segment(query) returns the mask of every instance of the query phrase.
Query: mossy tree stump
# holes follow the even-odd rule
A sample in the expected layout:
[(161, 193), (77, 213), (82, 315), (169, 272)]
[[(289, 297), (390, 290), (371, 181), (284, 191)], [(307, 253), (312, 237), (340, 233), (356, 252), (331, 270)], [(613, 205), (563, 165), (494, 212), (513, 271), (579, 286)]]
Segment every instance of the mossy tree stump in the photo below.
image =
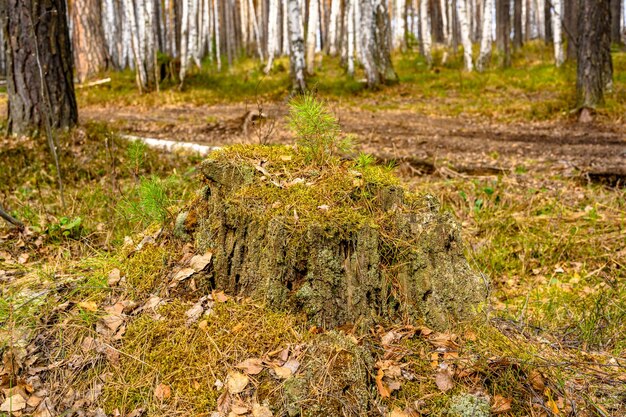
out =
[(212, 285), (233, 295), (257, 297), (274, 307), (304, 311), (314, 324), (325, 327), (352, 324), (360, 328), (378, 321), (422, 321), (436, 328), (444, 328), (450, 323), (470, 317), (478, 304), (486, 299), (486, 282), (470, 269), (463, 253), (459, 227), (449, 214), (441, 212), (434, 197), (413, 194), (402, 187), (396, 177), (385, 168), (336, 159), (322, 167), (309, 163), (294, 147), (236, 146), (215, 153), (200, 166), (206, 184), (203, 196), (189, 214), (187, 224), (194, 223), (193, 233), (199, 249), (213, 251)]

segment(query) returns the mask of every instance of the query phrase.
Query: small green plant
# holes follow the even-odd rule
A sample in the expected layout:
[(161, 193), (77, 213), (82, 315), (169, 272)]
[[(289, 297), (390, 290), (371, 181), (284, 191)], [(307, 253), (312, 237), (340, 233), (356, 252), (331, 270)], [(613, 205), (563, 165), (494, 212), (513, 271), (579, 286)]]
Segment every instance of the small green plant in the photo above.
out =
[(289, 115), (289, 125), (295, 131), (297, 138), (296, 142), (306, 161), (321, 166), (327, 165), (331, 162), (338, 152), (348, 152), (352, 146), (350, 139), (340, 139), (340, 128), (336, 117), (330, 113), (322, 102), (309, 93), (291, 100)]
[(375, 162), (375, 157), (370, 154), (365, 154), (367, 153), (360, 152), (357, 158), (356, 159), (356, 166), (359, 168), (366, 168), (374, 164)]
[(120, 213), (127, 221), (138, 221), (145, 225), (155, 222), (157, 222), (164, 226), (173, 218), (169, 208), (172, 202), (168, 195), (165, 181), (153, 176), (148, 178), (142, 177), (138, 186), (133, 195), (123, 201), (120, 205)]
[(137, 178), (145, 160), (145, 156), (147, 148), (146, 144), (139, 140), (134, 140), (136, 141), (131, 141), (127, 149), (128, 166), (135, 176)]
[(80, 237), (82, 233), (83, 229), (82, 224), (83, 221), (81, 217), (70, 218), (68, 217), (61, 217), (57, 223), (53, 223), (48, 227), (47, 232), (50, 237), (57, 238), (71, 238), (76, 239)]

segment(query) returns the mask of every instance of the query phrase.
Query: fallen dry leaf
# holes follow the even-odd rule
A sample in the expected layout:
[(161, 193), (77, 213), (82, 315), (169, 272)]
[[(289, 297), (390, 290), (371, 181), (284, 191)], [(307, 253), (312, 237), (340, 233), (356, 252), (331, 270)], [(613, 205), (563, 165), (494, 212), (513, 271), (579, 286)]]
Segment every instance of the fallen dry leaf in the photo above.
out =
[(21, 264), (25, 264), (28, 260), (30, 256), (28, 253), (23, 253), (18, 256), (18, 263)]
[(0, 406), (0, 411), (5, 412), (12, 412), (19, 411), (26, 408), (26, 400), (20, 394), (16, 394), (6, 398), (4, 402)]
[(231, 413), (232, 413), (236, 415), (244, 415), (248, 413), (249, 409), (244, 403), (238, 402), (240, 403), (233, 404), (231, 407)]
[(263, 367), (262, 360), (257, 358), (251, 358), (243, 361), (239, 363), (236, 367), (243, 370), (246, 374), (251, 375), (256, 375), (260, 373), (264, 369)]
[(297, 371), (300, 365), (300, 362), (297, 360), (293, 358), (291, 358), (284, 363), (283, 367), (287, 368), (291, 370), (292, 374), (295, 374)]
[(410, 417), (410, 414), (398, 408), (394, 408), (390, 413), (388, 416), (389, 417)]
[(195, 269), (191, 268), (184, 268), (179, 271), (179, 272), (175, 274), (174, 279), (176, 281), (182, 281), (188, 278), (193, 275), (196, 271)]
[(209, 264), (212, 258), (212, 252), (207, 252), (203, 255), (197, 255), (192, 257), (189, 263), (189, 266), (197, 272), (204, 270), (208, 264)]
[(534, 369), (530, 371), (529, 377), (529, 381), (534, 389), (539, 392), (543, 392), (545, 388), (545, 383), (543, 377), (540, 372)]
[(171, 388), (167, 385), (161, 383), (155, 388), (154, 395), (155, 398), (160, 401), (163, 401), (171, 397)]
[(236, 394), (241, 393), (245, 389), (249, 382), (249, 377), (241, 373), (235, 371), (231, 371), (228, 375), (227, 380), (227, 384), (228, 392), (232, 394)]
[(292, 376), (293, 373), (291, 369), (283, 366), (277, 366), (272, 369), (276, 375), (279, 379), (286, 379)]
[(116, 286), (119, 282), (121, 279), (121, 273), (119, 269), (115, 267), (109, 274), (107, 280), (107, 284), (111, 287)]
[(228, 301), (229, 297), (222, 291), (213, 291), (212, 294), (213, 298), (216, 302), (223, 303), (227, 301)]
[(492, 400), (491, 409), (491, 414), (500, 414), (509, 412), (511, 409), (512, 399), (503, 397), (499, 395), (495, 395)]
[(265, 406), (255, 403), (252, 408), (252, 416), (255, 417), (273, 417), (273, 414), (269, 408)]
[(83, 309), (89, 311), (94, 312), (98, 310), (98, 308), (97, 303), (96, 303), (92, 301), (84, 301), (79, 303), (78, 302), (78, 306)]
[(454, 382), (452, 378), (452, 373), (447, 369), (440, 369), (437, 373), (435, 377), (435, 382), (437, 386), (442, 392), (446, 392), (454, 388)]

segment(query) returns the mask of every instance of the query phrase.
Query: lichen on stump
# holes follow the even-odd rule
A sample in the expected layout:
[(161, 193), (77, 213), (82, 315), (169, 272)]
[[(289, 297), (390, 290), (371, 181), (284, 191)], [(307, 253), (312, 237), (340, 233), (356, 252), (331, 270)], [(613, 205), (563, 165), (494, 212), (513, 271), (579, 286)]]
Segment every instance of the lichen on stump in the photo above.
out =
[(320, 166), (310, 163), (297, 147), (239, 145), (216, 152), (201, 164), (201, 172), (206, 184), (201, 201), (195, 204), (189, 217), (194, 219), (193, 234), (200, 249), (213, 251), (212, 285), (233, 295), (256, 297), (276, 308), (304, 311), (313, 324), (325, 327), (353, 324), (358, 328), (379, 321), (422, 321), (438, 329), (472, 316), (476, 306), (486, 299), (486, 282), (471, 270), (463, 254), (459, 226), (448, 213), (442, 213), (434, 197), (417, 195), (404, 189), (396, 178), (387, 168), (336, 158)]

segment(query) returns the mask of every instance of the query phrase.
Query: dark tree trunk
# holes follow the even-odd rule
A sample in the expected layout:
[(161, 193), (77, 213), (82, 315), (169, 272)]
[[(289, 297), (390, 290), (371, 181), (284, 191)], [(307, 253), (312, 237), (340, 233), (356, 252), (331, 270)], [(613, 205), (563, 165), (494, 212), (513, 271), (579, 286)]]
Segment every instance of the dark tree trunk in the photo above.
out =
[(564, 2), (564, 27), (567, 38), (567, 60), (573, 60), (577, 59), (578, 26), (578, 18), (579, 2), (582, 0), (569, 0)]
[(622, 43), (621, 34), (621, 28), (622, 6), (622, 0), (611, 0), (611, 38), (612, 42), (620, 44)]
[(431, 0), (429, 5), (431, 12), (431, 21), (433, 40), (438, 43), (443, 43), (444, 39), (442, 14), (446, 12), (441, 10), (441, 3), (437, 0)]
[(552, 7), (551, 1), (547, 0), (544, 3), (544, 24), (545, 42), (550, 44), (553, 40), (552, 25), (551, 18), (551, 14), (555, 11), (551, 11)]
[(108, 65), (108, 58), (106, 50), (106, 44), (102, 22), (102, 17), (101, 2), (98, 0), (74, 0), (71, 5), (70, 11), (73, 27), (72, 45), (77, 79), (82, 83), (89, 77), (94, 75), (106, 69)]
[(513, 23), (514, 31), (513, 46), (517, 49), (521, 48), (523, 44), (522, 13), (522, 0), (514, 0), (514, 12)]
[(496, 44), (498, 49), (503, 55), (503, 67), (509, 67), (511, 63), (510, 38), (510, 0), (496, 0)]
[(6, 0), (5, 20), (3, 27), (6, 39), (8, 108), (8, 128), (11, 133), (20, 134), (28, 134), (45, 129), (47, 117), (51, 128), (66, 128), (78, 124), (77, 108), (72, 78), (73, 74), (72, 59), (65, 0)]
[(603, 102), (604, 92), (612, 86), (612, 64), (610, 51), (611, 43), (611, 29), (610, 0), (582, 0), (580, 5), (578, 25), (579, 31), (577, 69), (577, 91), (579, 108), (594, 108)]

